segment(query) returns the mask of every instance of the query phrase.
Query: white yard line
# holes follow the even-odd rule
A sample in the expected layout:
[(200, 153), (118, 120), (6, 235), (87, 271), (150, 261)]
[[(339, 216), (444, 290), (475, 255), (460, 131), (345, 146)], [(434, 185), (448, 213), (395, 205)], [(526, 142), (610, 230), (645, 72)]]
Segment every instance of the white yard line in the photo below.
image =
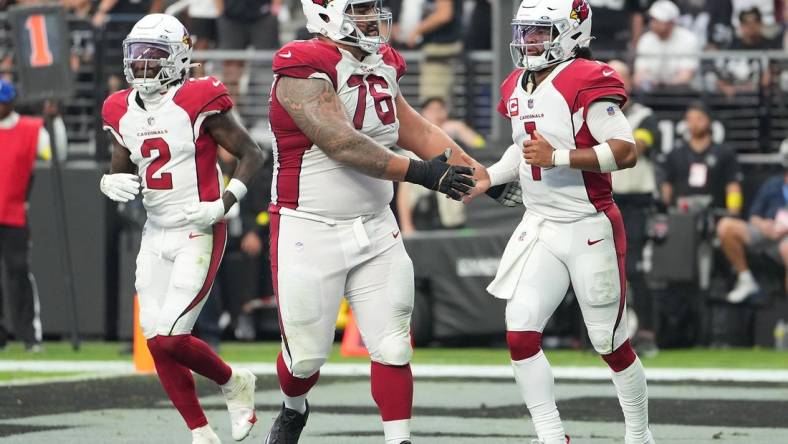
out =
[[(24, 371), (33, 372), (77, 372), (89, 374), (47, 379), (49, 381), (92, 379), (98, 376), (113, 376), (134, 374), (134, 368), (131, 362), (123, 361), (50, 361), (6, 360), (0, 362), (0, 372)], [(647, 378), (651, 381), (696, 381), (713, 382), (718, 381), (788, 383), (788, 370), (762, 370), (706, 368), (702, 369), (667, 368), (646, 368)], [(417, 364), (412, 367), (416, 378), (444, 378), (449, 377), (468, 378), (512, 379), (511, 367), (504, 365), (437, 365)], [(593, 381), (610, 380), (610, 370), (603, 367), (553, 367), (554, 376), (558, 379), (567, 379)], [(369, 364), (334, 364), (328, 363), (320, 370), (323, 376), (365, 376), (369, 374)], [(271, 363), (237, 363), (238, 366), (247, 368), (260, 375), (276, 375), (276, 366)], [(19, 384), (31, 379), (1, 383), (0, 385)]]

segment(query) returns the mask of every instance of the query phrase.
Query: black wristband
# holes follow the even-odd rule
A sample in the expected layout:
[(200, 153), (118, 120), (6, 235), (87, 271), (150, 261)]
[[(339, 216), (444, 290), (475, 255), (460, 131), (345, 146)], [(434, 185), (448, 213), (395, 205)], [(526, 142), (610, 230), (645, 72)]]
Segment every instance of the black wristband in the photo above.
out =
[(410, 159), (409, 165), (405, 175), (404, 181), (412, 183), (422, 185), (429, 188), (429, 186), (425, 183), (427, 178), (427, 174), (429, 169), (428, 162), (414, 159)]

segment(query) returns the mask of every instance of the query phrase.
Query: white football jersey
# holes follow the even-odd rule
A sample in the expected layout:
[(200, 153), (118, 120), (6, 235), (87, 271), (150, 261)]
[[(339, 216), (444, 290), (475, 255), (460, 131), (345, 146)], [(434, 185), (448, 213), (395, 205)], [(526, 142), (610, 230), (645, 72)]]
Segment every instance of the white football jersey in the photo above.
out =
[(188, 204), (219, 199), (223, 191), (222, 175), (217, 162), (217, 144), (201, 125), (206, 117), (229, 110), (233, 104), (224, 85), (218, 79), (210, 78), (190, 79), (181, 85), (170, 88), (160, 102), (154, 106), (145, 104), (149, 109), (143, 108), (135, 90), (128, 89), (115, 93), (106, 99), (102, 112), (104, 129), (109, 130), (118, 142), (130, 152), (130, 159), (137, 166), (142, 185), (143, 203), (150, 221), (159, 227), (172, 228), (189, 225), (181, 215), (181, 208)]
[[(574, 59), (560, 64), (529, 94), (523, 87), (524, 70), (515, 70), (501, 85), (501, 101), (498, 106), (498, 111), (511, 121), (513, 142), (520, 147), (536, 131), (556, 149), (589, 149), (598, 144), (591, 134), (585, 120), (588, 107), (597, 99), (610, 97), (623, 105), (627, 96), (622, 81), (612, 68), (600, 62), (581, 59)], [(523, 192), (523, 202), (527, 210), (549, 220), (569, 222), (604, 211), (613, 204), (610, 174), (583, 171), (566, 167), (558, 167), (545, 169), (531, 166), (521, 159), (519, 174)]]
[[(331, 218), (344, 219), (380, 213), (393, 198), (393, 186), (390, 181), (373, 178), (331, 159), (302, 132), (276, 98), (276, 79), (271, 94), (269, 120), (274, 137), (274, 170), (271, 201), (273, 205), (312, 213)], [(306, 79), (324, 79), (332, 84), (355, 128), (385, 147), (393, 147), (398, 140), (399, 124), (396, 113), (395, 100), (399, 92), (398, 81), (405, 72), (405, 63), (399, 53), (387, 46), (382, 47), (379, 53), (368, 56), (360, 62), (348, 52), (318, 39), (288, 43), (276, 53), (273, 64), (274, 75)]]

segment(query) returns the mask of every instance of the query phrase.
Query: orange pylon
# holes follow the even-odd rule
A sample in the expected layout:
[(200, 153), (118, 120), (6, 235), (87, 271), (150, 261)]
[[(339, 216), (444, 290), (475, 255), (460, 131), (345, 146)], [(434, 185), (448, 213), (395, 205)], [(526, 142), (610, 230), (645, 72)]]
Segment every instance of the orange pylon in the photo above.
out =
[(138, 295), (134, 294), (133, 339), (133, 359), (135, 370), (139, 373), (151, 373), (155, 372), (155, 365), (151, 354), (147, 346), (147, 343), (142, 331), (139, 318), (139, 308)]
[(340, 350), (340, 354), (345, 357), (360, 356), (368, 356), (368, 353), (364, 345), (353, 315), (352, 310), (348, 310), (347, 318)]

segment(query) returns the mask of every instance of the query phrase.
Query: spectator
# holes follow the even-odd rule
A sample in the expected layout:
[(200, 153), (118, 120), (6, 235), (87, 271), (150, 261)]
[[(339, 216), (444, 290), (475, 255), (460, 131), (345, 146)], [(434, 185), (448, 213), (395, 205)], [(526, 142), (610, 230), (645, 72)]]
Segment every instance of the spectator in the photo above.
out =
[(93, 28), (89, 20), (94, 13), (93, 4), (90, 0), (63, 0), (63, 5), (66, 10), (74, 18), (79, 20), (69, 21), (69, 30), (71, 37), (71, 65), (72, 71), (76, 72), (80, 80), (89, 82), (92, 78), (92, 73), (89, 74), (91, 77), (87, 77), (78, 72), (81, 65), (92, 63), (95, 51), (95, 45)]
[[(164, 0), (100, 0), (91, 21), (95, 27), (99, 28), (104, 26), (110, 15), (119, 14), (123, 14), (141, 16), (147, 13), (163, 12)], [(130, 20), (126, 26), (129, 30), (133, 24)]]
[(776, 20), (776, 15), (775, 0), (725, 0), (730, 2), (732, 6), (732, 12), (731, 17), (732, 23), (737, 32), (740, 31), (741, 23), (741, 13), (753, 9), (758, 9), (764, 26), (768, 32), (769, 36), (773, 37), (778, 30), (778, 24)]
[(462, 52), (462, 20), (463, 0), (424, 0), (424, 12), (423, 19), (407, 37), (407, 47), (414, 48), (421, 42), (425, 60), (421, 66), (419, 92), (420, 101), (429, 97), (436, 96), (443, 98), (449, 104), (451, 100), (451, 92), (454, 82), (454, 70), (451, 62)]
[[(655, 168), (651, 158), (660, 149), (660, 133), (657, 120), (652, 109), (631, 100), (626, 103), (623, 111), (632, 128), (638, 157), (636, 167), (612, 172), (612, 179), (614, 198), (622, 214), (627, 235), (626, 273), (633, 295), (634, 307), (638, 320), (638, 330), (633, 340), (633, 345), (639, 355), (650, 357), (658, 353), (654, 324), (654, 316), (652, 295), (647, 285), (643, 266), (643, 252), (647, 239), (647, 225), (656, 192)], [(627, 92), (631, 91), (631, 75), (628, 67), (623, 61), (613, 60), (608, 63), (621, 77)]]
[(620, 57), (622, 53), (630, 49), (634, 49), (643, 32), (645, 7), (646, 0), (620, 0), (616, 1), (604, 0), (589, 0), (593, 10), (594, 40), (593, 45), (596, 50), (615, 52)]
[(469, 15), (469, 20), (466, 29), (464, 40), (464, 48), (467, 50), (488, 50), (492, 49), (492, 0), (475, 0), (473, 4), (473, 8)]
[[(731, 97), (738, 93), (747, 92), (757, 92), (759, 87), (766, 87), (770, 84), (773, 74), (770, 67), (763, 67), (760, 58), (749, 59), (740, 57), (722, 61), (723, 65), (718, 74), (717, 86), (726, 96)], [(739, 14), (739, 35), (734, 39), (730, 49), (735, 50), (764, 50), (781, 49), (782, 45), (781, 39), (771, 38), (766, 38), (763, 33), (763, 24), (760, 10), (754, 7)]]
[[(0, 79), (0, 154), (0, 266), (0, 277), (4, 268), (7, 279), (5, 289), (12, 307), (14, 328), (16, 338), (23, 341), (26, 349), (31, 352), (40, 352), (42, 337), (41, 324), (39, 314), (39, 300), (29, 262), (30, 254), (30, 235), (27, 223), (27, 198), (36, 156), (48, 160), (51, 156), (49, 136), (44, 128), (42, 119), (21, 116), (14, 111), (15, 87), (9, 82)], [(3, 316), (0, 302), (0, 348), (4, 348), (6, 341), (5, 329), (2, 325)]]
[(731, 0), (706, 0), (706, 9), (710, 15), (710, 20), (707, 37), (707, 48), (712, 49), (724, 49), (729, 47), (733, 39), (734, 31), (731, 18), (733, 13)]
[(725, 48), (730, 45), (733, 35), (733, 27), (731, 21), (732, 9), (731, 0), (674, 0), (682, 13), (676, 23), (694, 33), (697, 39), (699, 48)]
[(697, 39), (693, 33), (676, 24), (680, 12), (677, 6), (669, 0), (658, 0), (649, 9), (650, 20), (649, 24), (650, 30), (641, 37), (637, 45), (635, 67), (635, 85), (642, 90), (648, 91), (659, 87), (670, 86), (689, 85), (694, 77), (699, 65), (697, 54), (699, 49)]
[[(221, 3), (219, 10), (221, 15), (218, 21), (218, 29), (219, 49), (228, 50), (239, 50), (246, 49), (250, 46), (255, 49), (276, 49), (280, 46), (278, 14), (282, 5), (282, 0), (216, 0)], [(239, 99), (239, 82), (243, 74), (245, 63), (239, 60), (229, 60), (224, 62), (223, 80), (234, 100)]]
[[(217, 22), (219, 15), (219, 5), (222, 0), (193, 0), (189, 3), (188, 12), (190, 20), (190, 26), (191, 36), (194, 41), (194, 50), (203, 50), (215, 48), (218, 36), (217, 27)], [(193, 68), (193, 76), (198, 77), (204, 76), (206, 71), (202, 63)]]
[[(788, 263), (788, 139), (781, 146), (783, 173), (770, 178), (760, 188), (750, 208), (750, 217), (748, 222), (732, 217), (723, 218), (716, 227), (723, 252), (737, 274), (737, 279), (733, 289), (727, 294), (727, 300), (732, 303), (741, 303), (750, 296), (758, 293), (760, 289), (750, 270), (746, 255), (746, 251), (762, 252), (784, 265)], [(785, 277), (785, 289), (788, 293), (788, 272)]]
[(476, 149), (483, 148), (487, 145), (484, 137), (470, 127), (465, 123), (459, 120), (449, 118), (449, 111), (446, 103), (441, 97), (430, 97), (422, 103), (421, 114), (429, 121), (442, 129), (453, 139), (465, 149)]
[(694, 102), (688, 107), (685, 116), (689, 138), (687, 142), (673, 149), (668, 155), (664, 165), (665, 178), (661, 186), (662, 195), (665, 205), (671, 205), (681, 198), (702, 196), (708, 198), (712, 208), (725, 209), (732, 215), (739, 215), (742, 206), (741, 173), (734, 151), (727, 147), (713, 142), (711, 128), (712, 121), (708, 110), (702, 102)]
[[(241, 217), (243, 225), (243, 235), (240, 246), (241, 250), (251, 265), (253, 279), (249, 286), (254, 289), (247, 299), (243, 301), (238, 318), (236, 329), (236, 338), (241, 339), (255, 339), (254, 335), (257, 330), (258, 320), (265, 320), (261, 313), (254, 313), (258, 309), (276, 307), (274, 295), (270, 258), (270, 217), (268, 210), (270, 202), (273, 171), (273, 156), (269, 156), (258, 175), (250, 186), (250, 192), (241, 209)], [(262, 331), (277, 331), (278, 325), (263, 326)]]

